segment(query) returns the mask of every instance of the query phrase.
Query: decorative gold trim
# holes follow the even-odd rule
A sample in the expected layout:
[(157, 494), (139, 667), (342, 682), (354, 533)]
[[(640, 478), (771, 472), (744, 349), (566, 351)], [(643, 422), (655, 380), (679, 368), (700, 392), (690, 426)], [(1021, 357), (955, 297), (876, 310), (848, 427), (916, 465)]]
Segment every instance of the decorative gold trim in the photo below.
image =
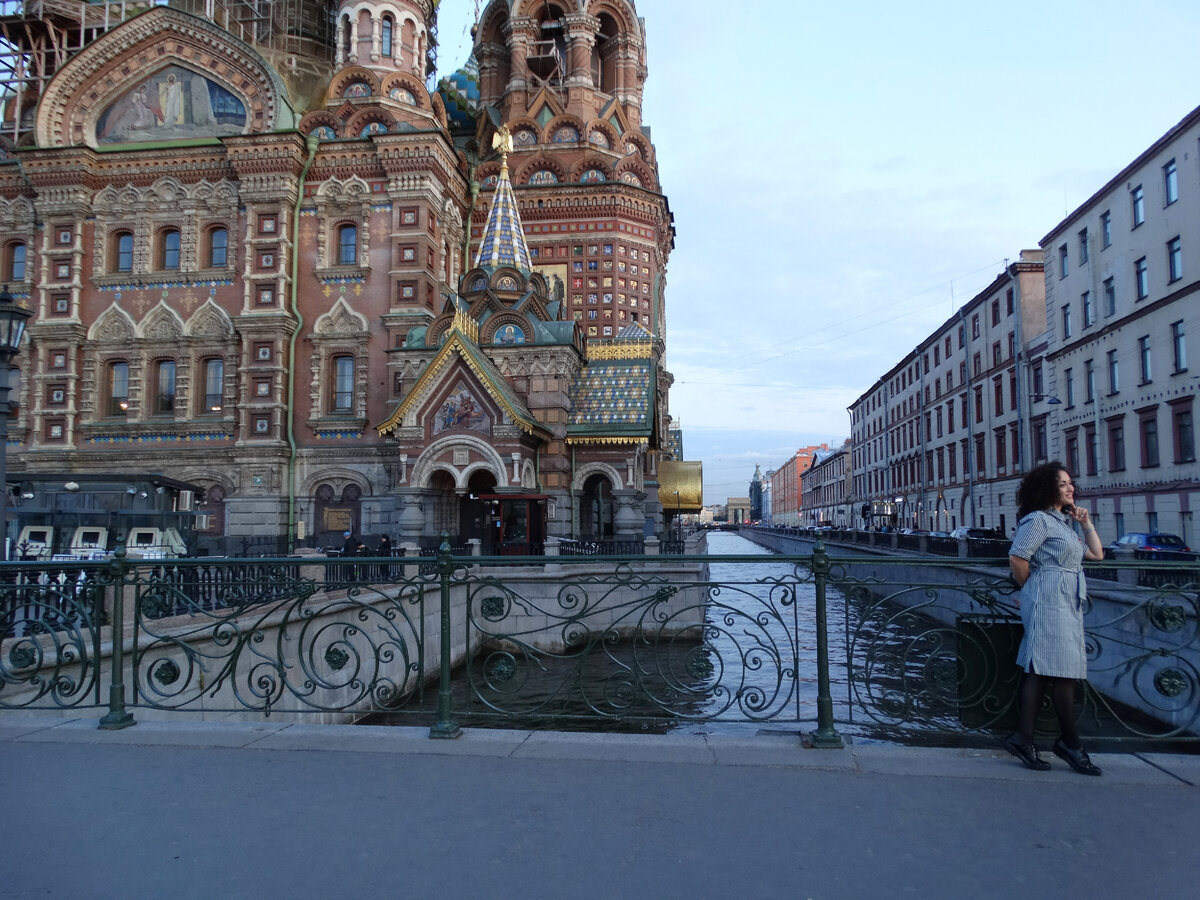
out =
[(600, 436), (582, 435), (580, 436), (567, 436), (566, 443), (571, 444), (627, 444), (648, 446), (646, 439), (640, 436)]
[(453, 321), (451, 327), (459, 332), (464, 337), (478, 345), (479, 331), (478, 323), (461, 309), (456, 307)]
[(628, 343), (605, 345), (598, 345), (588, 344), (587, 353), (589, 361), (593, 359), (600, 360), (631, 359), (649, 359), (652, 354), (651, 341)]

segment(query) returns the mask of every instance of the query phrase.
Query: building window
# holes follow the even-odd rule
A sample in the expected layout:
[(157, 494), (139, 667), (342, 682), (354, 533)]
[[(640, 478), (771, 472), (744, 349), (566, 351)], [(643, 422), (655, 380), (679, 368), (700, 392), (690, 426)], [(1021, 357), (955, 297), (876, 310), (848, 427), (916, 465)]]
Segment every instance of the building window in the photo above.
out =
[(983, 420), (982, 386), (976, 386), (973, 393), (974, 395), (975, 415), (974, 419), (976, 423), (981, 423)]
[(1149, 294), (1148, 276), (1147, 261), (1146, 257), (1142, 257), (1135, 261), (1135, 283), (1136, 299), (1139, 300), (1145, 299)]
[(1167, 242), (1167, 250), (1169, 282), (1174, 282), (1182, 279), (1182, 263), (1181, 240), (1178, 236)]
[(1144, 193), (1142, 185), (1138, 185), (1132, 189), (1131, 193), (1132, 215), (1132, 227), (1136, 228), (1142, 224), (1145, 220)]
[(1175, 458), (1175, 463), (1187, 463), (1196, 461), (1193, 416), (1190, 397), (1173, 407), (1172, 413), (1172, 424)]
[(356, 265), (358, 257), (357, 240), (357, 227), (352, 224), (343, 224), (337, 228), (337, 255), (338, 265)]
[(204, 408), (203, 413), (220, 413), (223, 405), (223, 391), (224, 369), (223, 359), (213, 358), (204, 361)]
[(1059, 259), (1060, 279), (1066, 277), (1068, 273), (1068, 248), (1066, 244), (1062, 244), (1059, 249)]
[(1119, 392), (1119, 363), (1117, 350), (1110, 350), (1107, 354), (1108, 386), (1109, 394), (1115, 394)]
[(1090, 403), (1095, 401), (1095, 373), (1093, 360), (1085, 360), (1085, 385), (1086, 397), (1085, 402)]
[(1105, 309), (1105, 316), (1108, 317), (1115, 315), (1116, 299), (1114, 278), (1110, 277), (1103, 281)]
[(132, 271), (133, 263), (133, 236), (131, 232), (126, 231), (115, 234), (115, 241), (116, 255), (114, 261), (114, 268), (116, 272), (127, 273)]
[(1062, 335), (1064, 340), (1069, 339), (1072, 335), (1072, 331), (1071, 312), (1068, 304), (1061, 307)]
[(1001, 364), (1002, 358), (1001, 343), (998, 341), (994, 341), (992, 347), (992, 365), (997, 366)]
[(1007, 466), (1007, 443), (1005, 429), (999, 429), (994, 434), (995, 457), (997, 469), (1005, 469)]
[(222, 227), (212, 228), (208, 233), (208, 268), (221, 268), (227, 266), (228, 252), (228, 231)]
[(1014, 308), (1014, 289), (1010, 287), (1006, 292), (1006, 315), (1013, 316)]
[(1178, 177), (1176, 163), (1173, 158), (1163, 166), (1164, 198), (1164, 206), (1169, 206), (1178, 200)]
[(1084, 228), (1078, 232), (1078, 253), (1080, 266), (1088, 262), (1089, 257), (1088, 242), (1088, 229)]
[(172, 360), (164, 360), (156, 364), (156, 385), (154, 407), (155, 414), (168, 415), (174, 413), (175, 403), (176, 379), (176, 363)]
[(993, 382), (994, 396), (994, 415), (998, 416), (1003, 414), (1004, 405), (1003, 390), (1003, 380), (1000, 377)]
[(1110, 211), (1106, 210), (1100, 215), (1100, 222), (1102, 241), (1102, 249), (1111, 246), (1112, 240), (1111, 219), (1111, 215)]
[(346, 355), (334, 357), (333, 362), (334, 377), (332, 411), (336, 413), (348, 413), (353, 409), (355, 367), (353, 356)]
[(1141, 445), (1141, 468), (1147, 468), (1157, 467), (1160, 463), (1159, 456), (1158, 436), (1156, 410), (1141, 415), (1139, 422)]
[(1076, 472), (1080, 471), (1079, 462), (1079, 448), (1078, 431), (1074, 429), (1067, 434), (1065, 441), (1066, 459), (1065, 464), (1069, 472)]
[(1094, 426), (1085, 426), (1084, 433), (1085, 473), (1090, 476), (1096, 476), (1098, 469), (1098, 455), (1097, 434)]
[(1046, 461), (1048, 453), (1047, 450), (1047, 431), (1044, 419), (1034, 423), (1032, 436), (1034, 463), (1041, 463)]
[(381, 21), (381, 55), (385, 58), (391, 58), (393, 55), (393, 21), (391, 16), (385, 15)]
[(1173, 372), (1177, 374), (1187, 371), (1186, 346), (1184, 327), (1184, 321), (1180, 320), (1171, 324), (1171, 330), (1173, 357)]
[(1092, 301), (1090, 291), (1084, 291), (1081, 296), (1081, 301), (1083, 325), (1084, 329), (1094, 324), (1095, 318), (1094, 307)]
[(1115, 420), (1108, 423), (1108, 443), (1109, 467), (1110, 471), (1123, 471), (1125, 467), (1125, 456), (1123, 422), (1119, 420)]
[(980, 323), (978, 313), (972, 316), (971, 326), (972, 338), (974, 341), (980, 337)]
[(167, 270), (176, 270), (180, 268), (180, 231), (173, 229), (169, 229), (162, 232), (160, 236), (160, 253), (159, 257), (160, 269)]
[(108, 369), (108, 404), (107, 415), (112, 416), (125, 416), (128, 408), (129, 384), (129, 364), (123, 361), (110, 363)]
[(8, 282), (24, 282), (26, 274), (27, 248), (24, 242), (15, 242), (9, 245), (7, 256), (6, 274)]
[(1065, 398), (1065, 404), (1067, 408), (1071, 408), (1075, 406), (1074, 399), (1074, 390), (1072, 373), (1072, 369), (1068, 367), (1064, 370)]
[(1140, 371), (1140, 384), (1147, 384), (1152, 380), (1151, 357), (1151, 348), (1150, 337), (1147, 335), (1138, 338), (1138, 347)]

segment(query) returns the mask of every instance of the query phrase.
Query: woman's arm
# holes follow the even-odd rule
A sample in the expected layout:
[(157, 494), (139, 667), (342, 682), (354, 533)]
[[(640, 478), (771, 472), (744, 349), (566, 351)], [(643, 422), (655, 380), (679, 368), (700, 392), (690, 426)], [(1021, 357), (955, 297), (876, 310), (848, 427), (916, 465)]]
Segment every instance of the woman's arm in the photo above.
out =
[(1083, 531), (1083, 538), (1085, 546), (1084, 558), (1090, 560), (1100, 560), (1104, 558), (1103, 548), (1094, 524), (1090, 520), (1090, 515), (1087, 509), (1080, 507), (1074, 507), (1070, 514), (1075, 521), (1079, 523)]
[(1013, 579), (1019, 588), (1023, 587), (1030, 575), (1030, 565), (1028, 560), (1017, 556), (1010, 555), (1009, 559), (1011, 572)]

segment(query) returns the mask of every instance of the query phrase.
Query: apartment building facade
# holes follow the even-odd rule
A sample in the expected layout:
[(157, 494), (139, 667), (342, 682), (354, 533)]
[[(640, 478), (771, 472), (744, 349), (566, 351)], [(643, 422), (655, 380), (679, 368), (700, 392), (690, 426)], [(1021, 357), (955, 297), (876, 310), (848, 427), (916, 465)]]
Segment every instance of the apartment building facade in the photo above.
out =
[(1131, 531), (1164, 531), (1179, 534), (1193, 547), (1197, 542), (1192, 516), (1200, 497), (1200, 470), (1196, 458), (1194, 415), (1200, 373), (1188, 365), (1187, 340), (1200, 332), (1200, 112), (1197, 108), (1044, 236), (1048, 349), (1045, 356), (1047, 390), (1061, 401), (1048, 415), (1046, 456), (1061, 459), (1075, 478), (1079, 500), (1089, 506), (1105, 544)]

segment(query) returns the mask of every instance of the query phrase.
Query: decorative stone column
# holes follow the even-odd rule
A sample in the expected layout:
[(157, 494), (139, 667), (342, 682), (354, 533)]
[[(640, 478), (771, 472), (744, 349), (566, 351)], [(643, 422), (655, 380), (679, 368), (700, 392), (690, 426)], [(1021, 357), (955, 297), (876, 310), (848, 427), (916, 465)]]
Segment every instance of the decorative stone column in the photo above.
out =
[(642, 537), (644, 529), (644, 518), (641, 512), (641, 502), (642, 496), (639, 492), (632, 490), (614, 490), (613, 495), (614, 501), (617, 505), (613, 521), (615, 536), (619, 539), (629, 540)]
[(401, 540), (414, 543), (423, 535), (425, 523), (425, 515), (421, 504), (423, 493), (417, 489), (410, 489), (398, 492), (402, 508), (399, 518), (398, 525)]

